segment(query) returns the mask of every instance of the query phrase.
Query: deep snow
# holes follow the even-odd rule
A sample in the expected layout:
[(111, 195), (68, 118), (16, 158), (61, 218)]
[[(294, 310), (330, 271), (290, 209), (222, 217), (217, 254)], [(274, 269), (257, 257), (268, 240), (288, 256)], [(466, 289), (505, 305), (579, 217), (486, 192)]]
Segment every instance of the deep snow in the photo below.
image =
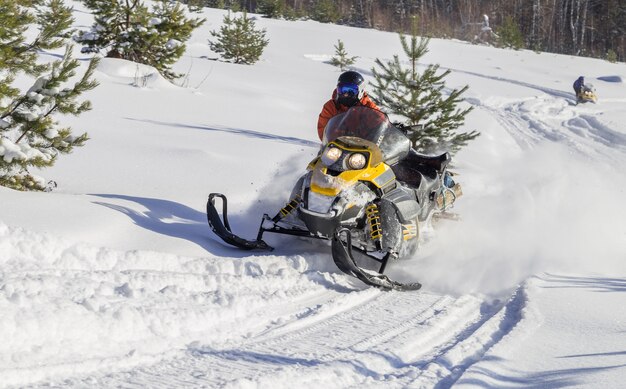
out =
[[(324, 62), (334, 54), (334, 44), (341, 38), (349, 54), (360, 56), (354, 67), (370, 78), (374, 60), (402, 53), (397, 34), (303, 21), (291, 22), (257, 18), (257, 26), (266, 28), (270, 42), (260, 62), (250, 67), (214, 61), (207, 44), (210, 30), (219, 28), (224, 11), (205, 8), (206, 24), (196, 31), (176, 69), (188, 75), (175, 86), (147, 67), (112, 58), (103, 60), (96, 74), (101, 85), (87, 95), (95, 109), (78, 117), (62, 118), (78, 132), (87, 130), (91, 141), (40, 174), (59, 183), (52, 193), (20, 193), (0, 187), (0, 387), (221, 387), (225, 388), (364, 387), (621, 387), (626, 370), (626, 208), (623, 204), (626, 176), (622, 170), (626, 159), (626, 67), (594, 59), (498, 49), (454, 41), (432, 40), (425, 61), (453, 71), (447, 78), (448, 88), (469, 85), (465, 103), (475, 107), (463, 127), (483, 134), (454, 157), (454, 168), (465, 192), (454, 208), (463, 221), (443, 223), (430, 233), (415, 258), (390, 265), (388, 272), (394, 278), (423, 282), (423, 291), (407, 293), (385, 292), (366, 287), (335, 269), (327, 245), (285, 237), (268, 238), (277, 249), (269, 253), (241, 252), (222, 243), (207, 227), (204, 206), (209, 191), (228, 195), (231, 224), (241, 235), (253, 237), (263, 212), (273, 213), (286, 201), (292, 186), (318, 148), (316, 121), (321, 105), (329, 98), (340, 71)], [(571, 83), (582, 74), (598, 88), (599, 104), (574, 105)], [(90, 26), (90, 16), (79, 2), (74, 3), (77, 26)], [(59, 53), (42, 53), (42, 59), (51, 60)]]

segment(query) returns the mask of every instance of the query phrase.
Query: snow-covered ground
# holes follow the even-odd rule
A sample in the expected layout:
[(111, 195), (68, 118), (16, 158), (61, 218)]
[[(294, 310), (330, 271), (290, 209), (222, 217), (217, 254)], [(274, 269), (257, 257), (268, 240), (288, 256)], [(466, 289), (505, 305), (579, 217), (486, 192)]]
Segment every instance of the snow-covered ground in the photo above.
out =
[[(389, 265), (390, 276), (424, 283), (419, 292), (386, 292), (367, 287), (337, 270), (324, 243), (267, 236), (275, 252), (243, 252), (225, 245), (208, 229), (204, 207), (210, 191), (228, 195), (231, 224), (240, 235), (253, 237), (263, 212), (273, 213), (286, 201), (292, 186), (318, 148), (316, 121), (322, 104), (329, 98), (340, 71), (326, 63), (340, 38), (349, 54), (360, 57), (354, 67), (370, 78), (374, 60), (403, 53), (397, 34), (301, 21), (256, 20), (257, 26), (266, 28), (270, 42), (260, 62), (251, 67), (210, 60), (209, 31), (219, 28), (224, 11), (205, 9), (206, 24), (196, 31), (177, 69), (187, 76), (174, 86), (146, 67), (115, 59), (103, 60), (96, 75), (101, 85), (87, 95), (95, 109), (78, 117), (61, 119), (77, 132), (88, 131), (91, 141), (40, 174), (59, 183), (52, 193), (23, 193), (0, 188), (0, 387), (198, 387), (223, 388), (380, 387), (393, 388), (498, 387), (622, 387), (626, 369), (626, 182), (626, 66), (593, 59), (477, 46), (462, 42), (432, 40), (425, 61), (453, 71), (446, 80), (449, 88), (469, 85), (465, 103), (475, 106), (463, 129), (480, 131), (483, 135), (455, 156), (454, 167), (465, 193), (455, 206), (463, 221), (440, 224), (414, 258)], [(574, 105), (571, 83), (581, 74), (598, 89), (599, 104)], [(76, 26), (90, 26), (90, 15), (76, 2)], [(59, 53), (43, 53), (45, 61)]]

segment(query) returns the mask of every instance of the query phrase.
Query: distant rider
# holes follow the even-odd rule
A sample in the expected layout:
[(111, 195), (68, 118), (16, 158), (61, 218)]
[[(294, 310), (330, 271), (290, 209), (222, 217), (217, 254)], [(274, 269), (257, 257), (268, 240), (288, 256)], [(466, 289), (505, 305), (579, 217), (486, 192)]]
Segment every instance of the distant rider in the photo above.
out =
[(346, 111), (351, 107), (357, 105), (361, 105), (380, 110), (378, 106), (370, 99), (365, 90), (365, 81), (362, 75), (355, 71), (346, 71), (339, 76), (337, 85), (332, 94), (332, 98), (325, 103), (319, 116), (318, 123), (318, 135), (321, 141), (323, 137), (324, 129), (329, 120), (336, 115)]
[(582, 94), (583, 89), (585, 85), (584, 84), (584, 78), (585, 77), (581, 76), (574, 82), (573, 87), (577, 98), (581, 98), (580, 97)]

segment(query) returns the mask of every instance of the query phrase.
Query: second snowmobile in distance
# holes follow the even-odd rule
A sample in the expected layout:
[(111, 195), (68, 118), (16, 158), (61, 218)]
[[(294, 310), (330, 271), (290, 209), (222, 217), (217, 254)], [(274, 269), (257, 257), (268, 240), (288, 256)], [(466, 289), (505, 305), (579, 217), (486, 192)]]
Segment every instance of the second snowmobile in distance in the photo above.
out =
[[(226, 196), (219, 193), (210, 193), (207, 205), (207, 216), (210, 227), (225, 242), (243, 249), (272, 249), (262, 238), (265, 232), (285, 234), (331, 241), (332, 258), (340, 270), (359, 279), (367, 284), (385, 289), (414, 290), (422, 286), (418, 283), (401, 283), (390, 279), (383, 274), (389, 261), (413, 254), (418, 246), (421, 226), (435, 214), (445, 212), (462, 193), (460, 185), (455, 183), (447, 169), (451, 158), (449, 153), (433, 156), (419, 154), (412, 150), (410, 142), (404, 132), (392, 124), (385, 113), (365, 106), (355, 106), (331, 119), (325, 128), (320, 154), (309, 163), (306, 173), (296, 182), (288, 203), (275, 216), (263, 215), (256, 240), (243, 239), (232, 232), (228, 221)], [(353, 254), (354, 250), (380, 263), (377, 270), (368, 269), (358, 264), (364, 261)], [(222, 216), (216, 206), (216, 199), (222, 200)]]
[(597, 103), (598, 97), (595, 88), (592, 84), (584, 84), (579, 94), (577, 94), (577, 104), (579, 103), (583, 103), (590, 102)]

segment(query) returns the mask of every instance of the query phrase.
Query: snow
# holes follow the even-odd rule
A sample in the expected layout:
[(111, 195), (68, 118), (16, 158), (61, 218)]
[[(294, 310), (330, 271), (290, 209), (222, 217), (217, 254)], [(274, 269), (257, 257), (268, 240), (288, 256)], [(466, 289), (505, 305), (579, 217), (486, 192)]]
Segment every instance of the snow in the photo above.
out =
[[(32, 172), (58, 183), (50, 193), (16, 192), (0, 186), (0, 387), (216, 387), (223, 388), (366, 387), (412, 388), (435, 387), (621, 387), (626, 373), (626, 207), (622, 204), (626, 185), (626, 120), (623, 63), (528, 51), (503, 50), (456, 41), (432, 40), (424, 61), (452, 71), (446, 79), (448, 89), (469, 85), (465, 103), (474, 107), (463, 128), (483, 133), (455, 156), (453, 166), (464, 193), (454, 208), (462, 221), (445, 221), (424, 233), (425, 240), (415, 257), (388, 265), (387, 273), (397, 280), (423, 282), (422, 291), (401, 293), (371, 289), (336, 269), (327, 244), (288, 237), (267, 236), (272, 252), (243, 252), (225, 245), (208, 229), (204, 206), (210, 191), (228, 195), (232, 230), (253, 238), (263, 213), (274, 213), (287, 201), (292, 187), (318, 149), (316, 122), (323, 103), (329, 98), (340, 71), (324, 62), (333, 55), (338, 36), (368, 81), (375, 58), (387, 60), (402, 52), (397, 34), (304, 21), (285, 21), (256, 18), (257, 28), (265, 28), (270, 42), (259, 63), (249, 66), (214, 61), (206, 40), (220, 26), (225, 10), (204, 9), (205, 24), (195, 32), (175, 70), (186, 76), (171, 84), (150, 67), (116, 59), (103, 59), (95, 75), (101, 85), (86, 94), (94, 109), (77, 117), (59, 118), (77, 134), (87, 131), (91, 140), (71, 154), (60, 157), (53, 168)], [(599, 103), (575, 105), (571, 83), (581, 74), (596, 86)], [(76, 26), (92, 25), (82, 3), (74, 2)], [(20, 151), (3, 139), (3, 158), (17, 158)], [(61, 51), (41, 54), (43, 60), (57, 59)], [(75, 52), (85, 70), (89, 55)]]

